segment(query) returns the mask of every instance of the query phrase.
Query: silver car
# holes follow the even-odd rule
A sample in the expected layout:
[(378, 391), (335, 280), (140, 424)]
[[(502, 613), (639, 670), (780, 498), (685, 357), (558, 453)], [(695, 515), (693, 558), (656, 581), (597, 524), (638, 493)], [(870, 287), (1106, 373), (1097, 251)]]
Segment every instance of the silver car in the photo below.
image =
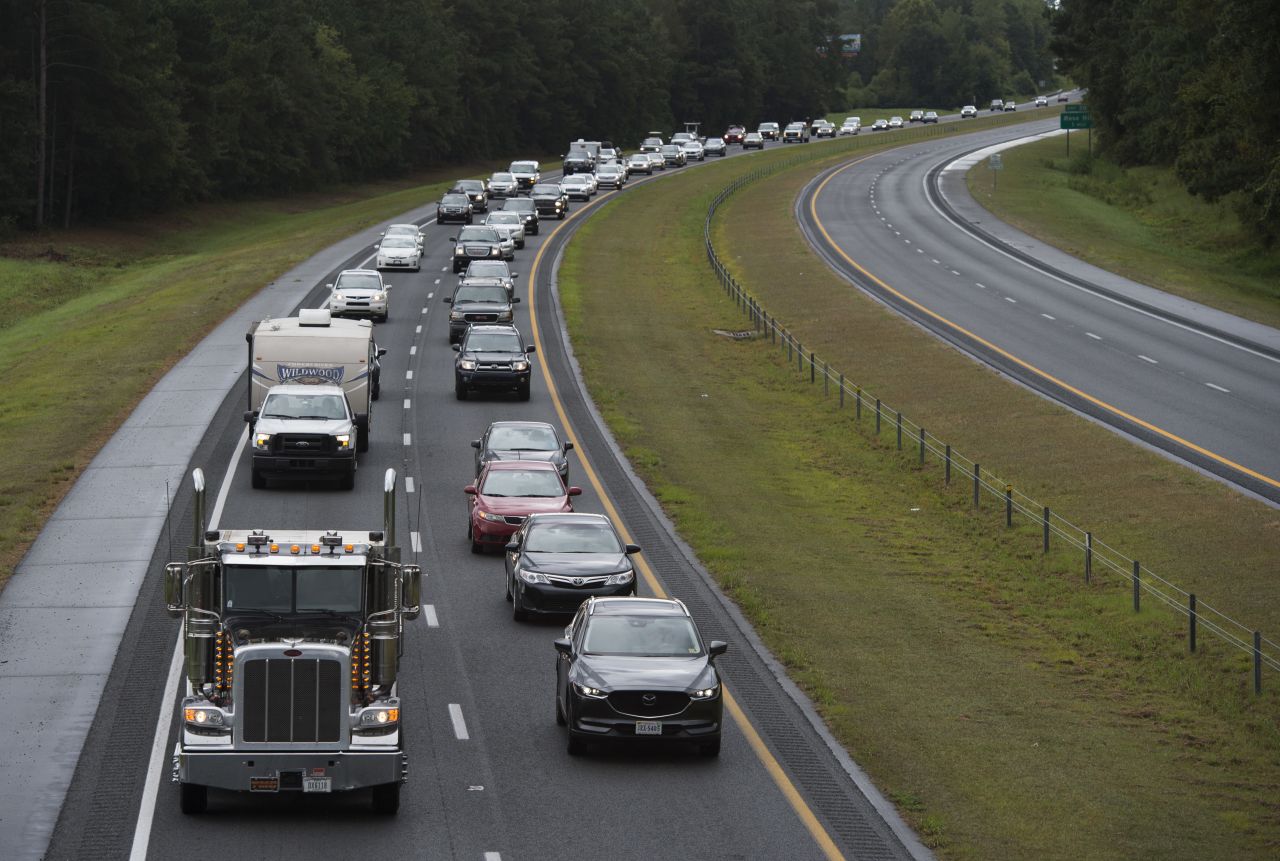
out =
[(408, 236), (414, 238), (420, 249), (423, 244), (423, 234), (421, 229), (417, 225), (409, 223), (389, 225), (386, 230), (382, 233), (382, 237), (397, 236)]
[(513, 242), (516, 249), (524, 249), (526, 242), (526, 235), (523, 218), (519, 213), (511, 212), (496, 211), (489, 214), (486, 218), (484, 224), (497, 230), (501, 236), (505, 232)]
[(571, 200), (578, 200), (587, 201), (592, 197), (592, 184), (585, 174), (574, 174), (561, 178), (560, 185), (567, 197)]
[(705, 157), (704, 145), (695, 139), (686, 141), (682, 145), (687, 160), (692, 160), (703, 161)]
[(378, 270), (395, 269), (408, 269), (416, 272), (421, 270), (422, 247), (419, 243), (419, 237), (399, 233), (392, 235), (384, 236), (377, 247), (375, 265)]
[(489, 193), (492, 198), (506, 198), (518, 195), (518, 183), (515, 176), (509, 172), (494, 172), (488, 182)]
[(381, 274), (377, 270), (354, 269), (341, 271), (334, 283), (326, 285), (331, 290), (329, 302), (331, 317), (368, 317), (376, 321), (385, 322), (389, 315), (389, 286), (383, 282)]

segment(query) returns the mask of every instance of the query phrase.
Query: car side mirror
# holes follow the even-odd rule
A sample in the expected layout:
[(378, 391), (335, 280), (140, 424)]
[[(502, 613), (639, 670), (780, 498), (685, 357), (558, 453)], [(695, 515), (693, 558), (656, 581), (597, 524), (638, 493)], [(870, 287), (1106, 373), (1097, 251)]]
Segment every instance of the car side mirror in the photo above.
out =
[(331, 289), (333, 288), (333, 284), (331, 283), (329, 283), (325, 285), (326, 289)]
[(536, 352), (536, 345), (531, 344), (525, 347), (526, 354), (531, 354)]
[(460, 352), (460, 349), (461, 345), (459, 344), (455, 344), (451, 345), (451, 347), (454, 352)]
[(511, 273), (510, 276), (511, 279), (514, 280), (520, 277), (520, 273)]
[(456, 242), (458, 238), (454, 237), (450, 237), (449, 236), (448, 241), (452, 242)]
[(250, 423), (254, 422), (258, 416), (258, 411), (254, 410), (255, 411), (246, 411), (243, 416), (245, 422)]
[(566, 452), (574, 449), (574, 443), (566, 441), (564, 444), (563, 448)]
[(565, 656), (570, 656), (572, 653), (572, 645), (570, 640), (565, 638), (561, 638), (553, 641), (553, 645), (558, 653)]
[(477, 439), (470, 442), (470, 446), (473, 448), (478, 449), (481, 447), (481, 440)]
[(580, 496), (582, 493), (582, 488), (577, 486), (570, 486), (567, 491), (567, 495), (571, 497), (574, 496)]
[(381, 357), (387, 355), (387, 348), (378, 348), (376, 352), (377, 357)]
[(711, 659), (724, 654), (727, 651), (728, 645), (726, 641), (713, 640), (708, 645), (708, 654)]
[(627, 555), (632, 555), (641, 552), (641, 547), (638, 545), (633, 543), (629, 543), (625, 545), (625, 551)]
[(513, 304), (517, 304), (521, 302), (521, 298), (519, 297), (512, 297), (511, 299), (511, 303)]
[(444, 304), (452, 305), (453, 301), (452, 297), (445, 297), (443, 300)]
[(478, 492), (475, 485), (469, 485), (463, 488), (466, 495), (476, 496)]

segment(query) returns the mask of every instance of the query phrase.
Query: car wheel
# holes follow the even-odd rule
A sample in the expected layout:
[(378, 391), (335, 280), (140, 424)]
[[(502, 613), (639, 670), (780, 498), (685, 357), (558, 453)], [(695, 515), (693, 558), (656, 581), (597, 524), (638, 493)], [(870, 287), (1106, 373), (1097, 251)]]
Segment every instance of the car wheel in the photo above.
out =
[(528, 617), (528, 612), (522, 607), (518, 594), (513, 597), (512, 617), (514, 621), (521, 622), (526, 621)]
[(397, 782), (373, 786), (371, 798), (373, 811), (377, 814), (389, 816), (397, 814), (400, 804), (401, 784)]
[(717, 738), (713, 741), (700, 743), (698, 747), (698, 751), (701, 756), (708, 758), (718, 757), (721, 749), (721, 739)]
[(509, 603), (513, 603), (513, 596), (512, 579), (509, 573), (504, 579), (504, 589), (505, 593), (504, 598)]
[(483, 553), (483, 545), (475, 539), (473, 527), (469, 523), (468, 530), (468, 540), (470, 541), (471, 551), (474, 554), (479, 554)]
[(254, 489), (265, 489), (267, 485), (265, 477), (258, 469), (251, 469), (251, 487)]
[(455, 381), (455, 391), (456, 399), (462, 401), (466, 401), (468, 393), (466, 385), (460, 381)]
[(558, 220), (562, 220), (565, 218), (566, 214), (562, 209), (558, 214), (557, 216)]
[(528, 401), (530, 398), (530, 382), (526, 382), (517, 387), (517, 395), (520, 401)]
[(389, 317), (389, 313), (381, 316), (377, 318), (377, 322), (384, 323), (388, 321)]
[(564, 726), (567, 724), (559, 697), (555, 696), (555, 717), (557, 725)]
[(190, 815), (203, 814), (207, 808), (207, 786), (190, 783), (180, 783), (180, 805), (182, 813)]

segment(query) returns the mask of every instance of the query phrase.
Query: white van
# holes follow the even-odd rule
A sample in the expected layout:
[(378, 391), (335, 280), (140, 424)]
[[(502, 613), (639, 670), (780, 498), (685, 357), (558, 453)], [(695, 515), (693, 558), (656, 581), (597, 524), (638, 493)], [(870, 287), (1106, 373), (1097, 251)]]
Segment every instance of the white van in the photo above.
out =
[(375, 344), (371, 320), (333, 319), (328, 309), (302, 309), (296, 318), (270, 318), (251, 324), (246, 337), (249, 350), (248, 411), (258, 411), (268, 389), (279, 384), (335, 384), (342, 387), (355, 412), (369, 414), (372, 401), (378, 399), (380, 359), (387, 352)]

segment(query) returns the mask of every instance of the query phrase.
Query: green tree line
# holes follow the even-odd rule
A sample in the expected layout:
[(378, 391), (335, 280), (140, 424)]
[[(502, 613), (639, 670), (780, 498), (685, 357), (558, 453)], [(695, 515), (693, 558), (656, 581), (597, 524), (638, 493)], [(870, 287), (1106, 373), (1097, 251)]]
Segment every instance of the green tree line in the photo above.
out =
[[(716, 132), (728, 124), (810, 118), (848, 105), (850, 68), (885, 100), (943, 104), (1007, 94), (1048, 69), (1042, 18), (1029, 13), (1037, 0), (497, 0), (8, 0), (0, 5), (0, 226), (66, 224), (159, 211), (193, 201), (283, 193), (495, 156), (563, 152), (570, 138), (610, 139), (633, 147), (648, 129), (672, 129), (691, 119)], [(876, 47), (855, 60), (843, 57), (834, 38), (854, 19)]]
[(1103, 153), (1125, 165), (1171, 165), (1189, 191), (1210, 201), (1228, 200), (1268, 244), (1280, 237), (1280, 115), (1274, 103), (1280, 84), (1280, 3), (1270, 0), (1063, 0), (1054, 20), (1054, 44), (1064, 70), (1088, 90), (1088, 102)]

